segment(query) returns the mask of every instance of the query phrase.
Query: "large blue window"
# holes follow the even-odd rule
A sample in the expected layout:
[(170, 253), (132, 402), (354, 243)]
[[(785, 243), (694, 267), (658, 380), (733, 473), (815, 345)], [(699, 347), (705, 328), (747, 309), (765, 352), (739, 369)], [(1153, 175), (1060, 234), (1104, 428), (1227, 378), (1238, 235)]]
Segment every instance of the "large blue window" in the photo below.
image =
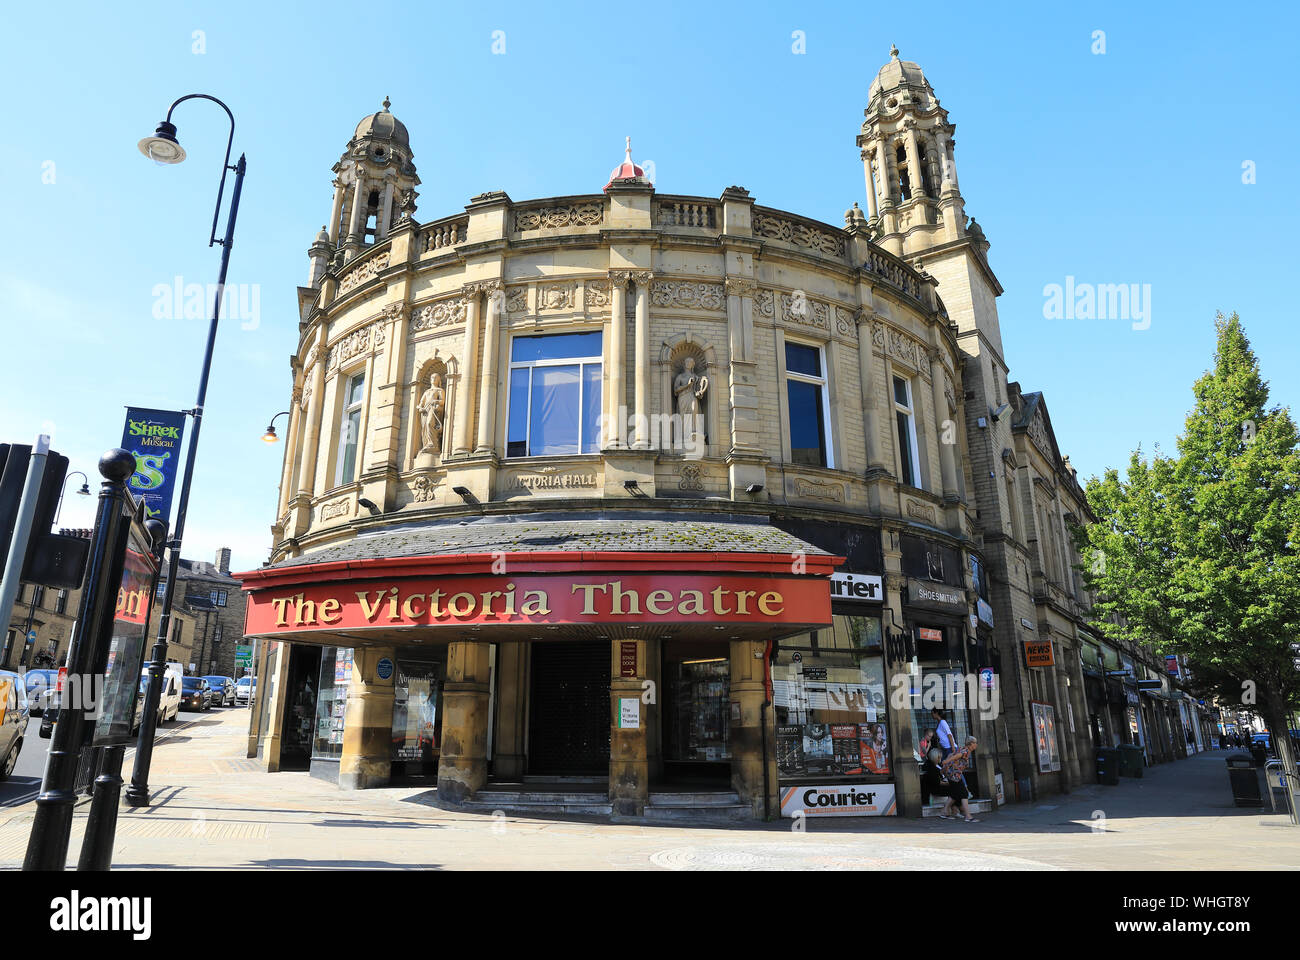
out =
[(785, 343), (787, 386), (787, 396), (790, 436), (792, 463), (831, 467), (827, 439), (826, 382), (820, 348), (789, 342)]
[(592, 332), (543, 336), (516, 337), (512, 342), (508, 406), (507, 456), (513, 457), (594, 453), (598, 451), (602, 377), (601, 363), (602, 333)]

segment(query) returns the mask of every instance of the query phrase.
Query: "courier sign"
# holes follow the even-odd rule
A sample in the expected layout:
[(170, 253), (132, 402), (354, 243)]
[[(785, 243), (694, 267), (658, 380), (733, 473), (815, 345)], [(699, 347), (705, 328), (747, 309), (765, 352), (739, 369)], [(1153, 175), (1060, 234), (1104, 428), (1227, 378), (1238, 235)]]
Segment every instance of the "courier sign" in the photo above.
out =
[(431, 626), (615, 623), (691, 623), (798, 624), (830, 621), (829, 596), (825, 578), (757, 577), (721, 575), (686, 575), (567, 576), (522, 574), (517, 576), (416, 577), (375, 581), (336, 581), (320, 584), (256, 590), (250, 594), (246, 632), (253, 635), (291, 633), (300, 631)]

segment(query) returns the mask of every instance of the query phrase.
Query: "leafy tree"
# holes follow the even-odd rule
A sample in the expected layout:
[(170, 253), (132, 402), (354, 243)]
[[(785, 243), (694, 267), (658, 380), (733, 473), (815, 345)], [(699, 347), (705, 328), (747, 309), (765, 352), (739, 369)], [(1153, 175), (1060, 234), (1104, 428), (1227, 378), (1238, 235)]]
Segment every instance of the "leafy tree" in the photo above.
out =
[(1149, 642), (1161, 653), (1184, 653), (1190, 669), (1221, 687), (1231, 685), (1239, 702), (1258, 711), (1266, 720), (1285, 770), (1295, 774), (1286, 715), (1300, 703), (1300, 675), (1294, 667), (1290, 644), (1300, 642), (1300, 436), (1288, 409), (1269, 404), (1269, 389), (1237, 315), (1216, 317), (1218, 340), (1214, 366), (1194, 383), (1195, 406), (1188, 415), (1173, 458), (1156, 451), (1149, 461), (1135, 450), (1124, 478), (1113, 468), (1088, 483), (1087, 492), (1096, 522), (1073, 531), (1081, 554), (1095, 561), (1082, 572), (1096, 599), (1092, 619), (1100, 633), (1118, 641)]

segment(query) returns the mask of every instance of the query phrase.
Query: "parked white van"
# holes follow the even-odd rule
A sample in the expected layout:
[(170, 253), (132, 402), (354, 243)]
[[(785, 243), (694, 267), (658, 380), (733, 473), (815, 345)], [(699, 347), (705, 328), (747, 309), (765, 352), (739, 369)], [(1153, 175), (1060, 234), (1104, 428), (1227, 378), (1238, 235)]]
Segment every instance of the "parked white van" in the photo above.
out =
[[(163, 686), (160, 696), (157, 718), (158, 725), (177, 718), (180, 710), (183, 669), (181, 663), (169, 662), (164, 665)], [(141, 684), (142, 692), (146, 690), (149, 676), (148, 667), (142, 669)]]

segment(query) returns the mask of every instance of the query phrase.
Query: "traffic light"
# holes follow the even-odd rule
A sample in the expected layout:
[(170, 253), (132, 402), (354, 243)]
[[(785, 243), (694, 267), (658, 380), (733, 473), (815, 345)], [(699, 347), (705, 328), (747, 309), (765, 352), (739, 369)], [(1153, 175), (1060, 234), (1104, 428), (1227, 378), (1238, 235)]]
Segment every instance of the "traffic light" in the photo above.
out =
[[(74, 589), (82, 586), (89, 543), (81, 538), (60, 536), (51, 532), (66, 476), (69, 459), (52, 451), (47, 456), (20, 578), (24, 582), (54, 587)], [(0, 469), (0, 573), (3, 568), (13, 536), (32, 449), (28, 444), (0, 444), (0, 459), (4, 465)]]
[(31, 451), (30, 445), (14, 444), (0, 444), (0, 574), (3, 571), (17, 518)]

